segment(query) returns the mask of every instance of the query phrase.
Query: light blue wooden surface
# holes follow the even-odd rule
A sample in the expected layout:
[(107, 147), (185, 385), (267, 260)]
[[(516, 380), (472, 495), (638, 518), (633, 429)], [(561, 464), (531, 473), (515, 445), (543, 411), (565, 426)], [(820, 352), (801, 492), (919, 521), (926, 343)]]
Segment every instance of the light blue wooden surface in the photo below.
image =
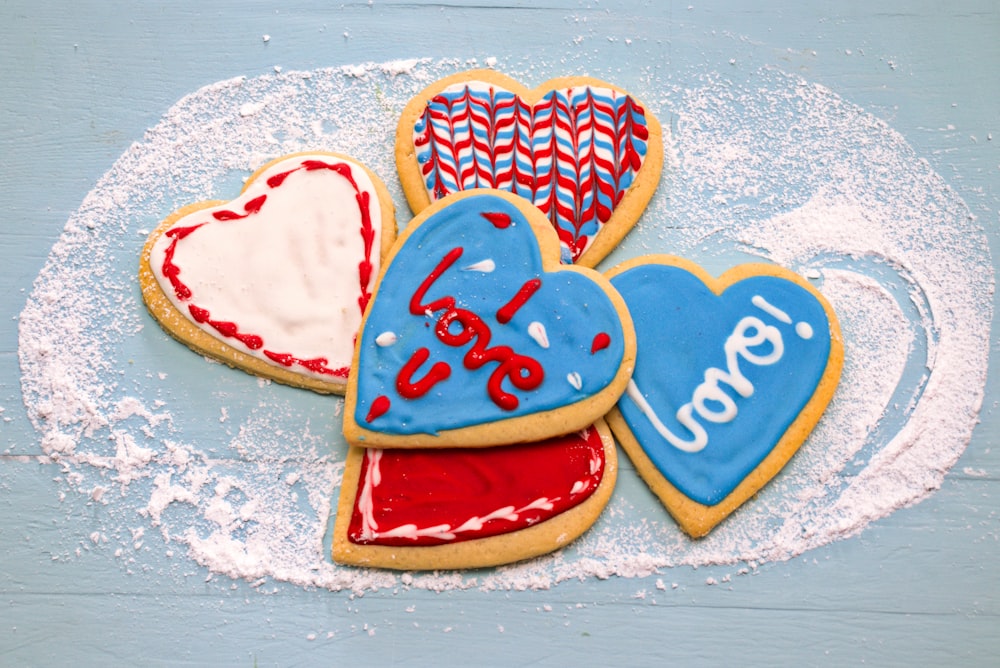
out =
[[(76, 494), (60, 498), (59, 468), (34, 458), (42, 452), (20, 397), (16, 318), (56, 238), (98, 178), (180, 98), (212, 82), (270, 72), (276, 64), (290, 71), (415, 57), (477, 59), (531, 54), (546, 64), (546, 78), (564, 56), (586, 57), (627, 79), (636, 53), (653, 54), (661, 67), (698, 67), (725, 74), (731, 68), (773, 66), (821, 84), (887, 122), (958, 192), (987, 231), (994, 259), (1000, 255), (1000, 14), (991, 2), (923, 3), (853, 3), (830, 9), (777, 3), (550, 2), (543, 4), (376, 2), (370, 4), (175, 2), (163, 7), (114, 7), (99, 3), (6, 2), (0, 8), (0, 231), (3, 289), (0, 300), (0, 513), (0, 663), (7, 665), (182, 663), (244, 665), (380, 664), (594, 665), (626, 653), (634, 664), (755, 664), (994, 665), (1000, 655), (1000, 576), (999, 566), (1000, 384), (992, 373), (974, 439), (937, 492), (917, 505), (882, 518), (859, 535), (731, 579), (733, 568), (671, 568), (651, 578), (572, 581), (538, 592), (384, 590), (359, 596), (276, 583), (262, 587), (216, 575), (179, 556), (170, 560), (147, 556), (133, 566), (105, 548), (74, 554), (108, 512)], [(1000, 361), (994, 326), (990, 363)]]

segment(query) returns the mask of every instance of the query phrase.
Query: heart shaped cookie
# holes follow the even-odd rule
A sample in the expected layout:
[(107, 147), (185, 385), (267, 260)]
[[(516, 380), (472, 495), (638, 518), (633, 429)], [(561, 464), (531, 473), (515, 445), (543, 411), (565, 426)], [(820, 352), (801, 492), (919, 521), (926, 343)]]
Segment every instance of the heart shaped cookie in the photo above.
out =
[(570, 77), (550, 80), (531, 91), (510, 78), (490, 70), (472, 70), (441, 79), (410, 100), (400, 117), (396, 139), (396, 161), (401, 181), (412, 211), (417, 212), (446, 195), (474, 188), (490, 188), (510, 191), (534, 203), (547, 217), (561, 240), (561, 261), (593, 267), (612, 250), (637, 221), (658, 184), (663, 162), (663, 143), (659, 121), (635, 97), (610, 84), (587, 77)]
[(341, 563), (409, 570), (487, 567), (533, 557), (564, 547), (591, 526), (610, 499), (617, 475), (617, 457), (614, 442), (606, 424), (601, 419), (592, 428), (536, 443), (485, 448), (407, 449), (351, 448), (347, 459), (333, 535), (333, 560)]
[(740, 265), (715, 279), (695, 264), (672, 256), (647, 256), (626, 262), (607, 274), (627, 303), (635, 324), (638, 346), (636, 367), (626, 393), (607, 419), (640, 474), (687, 533), (701, 537), (765, 485), (791, 458), (820, 418), (839, 380), (843, 359), (843, 345), (836, 316), (821, 294), (800, 276), (779, 267), (761, 264)]
[(139, 275), (142, 294), (149, 311), (165, 330), (198, 352), (259, 376), (321, 392), (343, 393), (353, 353), (354, 340), (384, 255), (396, 237), (392, 201), (382, 182), (359, 163), (331, 152), (288, 155), (265, 165), (249, 178), (240, 197), (230, 202), (203, 202), (184, 207), (167, 218), (150, 234), (141, 257)]
[(411, 221), (391, 251), (362, 326), (346, 396), (344, 434), (351, 444), (373, 447), (439, 447), (484, 446), (536, 441), (586, 428), (610, 408), (625, 389), (634, 360), (634, 332), (623, 301), (601, 274), (589, 269), (559, 264), (557, 236), (542, 214), (522, 198), (500, 191), (477, 190), (459, 193), (434, 204)]

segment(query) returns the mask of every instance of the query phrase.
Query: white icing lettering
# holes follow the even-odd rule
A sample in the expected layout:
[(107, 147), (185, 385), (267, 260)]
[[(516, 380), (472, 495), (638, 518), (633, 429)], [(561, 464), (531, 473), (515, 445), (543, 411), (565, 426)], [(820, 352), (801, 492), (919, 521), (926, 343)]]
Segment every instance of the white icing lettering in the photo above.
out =
[(674, 434), (662, 422), (652, 407), (645, 398), (637, 384), (632, 378), (627, 385), (626, 394), (641, 411), (660, 435), (672, 445), (685, 452), (694, 453), (698, 452), (706, 446), (708, 441), (707, 434), (704, 429), (697, 421), (693, 420), (691, 415), (693, 408), (691, 403), (686, 404), (677, 411), (676, 417), (679, 422), (691, 431), (694, 437), (692, 440), (684, 440)]
[(763, 310), (776, 319), (785, 324), (791, 324), (792, 320), (789, 315), (779, 308), (771, 304), (760, 295), (754, 295), (751, 300), (754, 305)]
[[(781, 360), (784, 354), (784, 343), (780, 330), (753, 316), (746, 316), (739, 321), (731, 335), (725, 340), (726, 369), (711, 367), (705, 371), (702, 382), (693, 390), (691, 401), (681, 406), (675, 415), (676, 421), (688, 430), (692, 438), (685, 439), (672, 432), (659, 418), (635, 382), (631, 379), (625, 393), (650, 422), (656, 431), (673, 446), (685, 452), (692, 453), (701, 451), (708, 443), (708, 434), (695, 415), (705, 421), (717, 424), (729, 423), (737, 417), (738, 409), (735, 398), (721, 385), (729, 386), (740, 398), (751, 397), (755, 389), (740, 369), (740, 358), (756, 366), (770, 366)], [(768, 302), (762, 296), (756, 295), (751, 299), (753, 304), (781, 322), (790, 325), (792, 320), (788, 314)], [(796, 334), (807, 340), (813, 336), (813, 329), (808, 323), (800, 322), (795, 325)]]

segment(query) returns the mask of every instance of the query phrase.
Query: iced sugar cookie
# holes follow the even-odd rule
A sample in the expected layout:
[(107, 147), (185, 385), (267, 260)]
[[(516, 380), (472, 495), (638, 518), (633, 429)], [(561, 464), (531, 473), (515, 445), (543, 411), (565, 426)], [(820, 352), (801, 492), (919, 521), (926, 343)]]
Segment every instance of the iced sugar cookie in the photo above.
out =
[(638, 344), (636, 366), (626, 392), (607, 420), (642, 477), (686, 532), (697, 538), (706, 534), (768, 482), (792, 457), (819, 419), (839, 382), (844, 349), (836, 315), (821, 294), (800, 276), (774, 265), (752, 264), (737, 266), (716, 279), (691, 262), (663, 255), (636, 258), (609, 271), (610, 280), (627, 303), (635, 323)]
[(455, 194), (430, 206), (410, 222), (390, 252), (362, 326), (345, 402), (344, 434), (350, 443), (369, 447), (443, 447), (486, 446), (536, 441), (586, 428), (610, 409), (624, 390), (633, 366), (635, 343), (631, 320), (622, 300), (601, 273), (580, 267), (560, 264), (557, 236), (543, 215), (524, 199), (502, 191), (476, 190)]
[(417, 212), (448, 194), (473, 188), (493, 188), (513, 192), (534, 203), (547, 217), (559, 236), (562, 262), (593, 267), (612, 250), (638, 220), (658, 184), (663, 162), (663, 142), (658, 121), (637, 98), (613, 85), (587, 77), (557, 78), (530, 90), (507, 76), (488, 70), (472, 70), (441, 79), (413, 98), (403, 110), (397, 129), (396, 160), (401, 181), (412, 211)]
[(390, 196), (379, 179), (358, 162), (333, 153), (305, 153), (286, 156), (266, 164), (249, 178), (240, 197), (229, 202), (210, 201), (190, 205), (173, 213), (150, 234), (142, 253), (138, 277), (148, 310), (167, 332), (198, 352), (262, 377), (320, 392), (344, 393), (353, 352), (355, 337), (383, 258), (395, 237), (394, 211)]
[(334, 527), (333, 560), (347, 564), (409, 570), (468, 568), (494, 566), (541, 555), (566, 546), (594, 523), (610, 498), (617, 475), (617, 457), (614, 443), (605, 422), (599, 420), (592, 428), (537, 443), (486, 448), (406, 449), (350, 448)]

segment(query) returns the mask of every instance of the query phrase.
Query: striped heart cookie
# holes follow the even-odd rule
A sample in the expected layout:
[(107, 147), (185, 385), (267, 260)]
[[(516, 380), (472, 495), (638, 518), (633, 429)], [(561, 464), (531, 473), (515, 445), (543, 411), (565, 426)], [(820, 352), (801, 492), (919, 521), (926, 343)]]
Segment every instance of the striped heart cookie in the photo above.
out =
[(559, 235), (562, 262), (593, 267), (614, 248), (637, 221), (657, 186), (663, 162), (663, 143), (659, 121), (634, 96), (612, 85), (586, 76), (553, 79), (531, 90), (512, 79), (491, 70), (472, 70), (441, 79), (413, 98), (402, 112), (396, 135), (396, 162), (405, 194), (414, 213), (449, 194), (474, 188), (489, 188), (509, 191), (534, 203), (546, 216)]

